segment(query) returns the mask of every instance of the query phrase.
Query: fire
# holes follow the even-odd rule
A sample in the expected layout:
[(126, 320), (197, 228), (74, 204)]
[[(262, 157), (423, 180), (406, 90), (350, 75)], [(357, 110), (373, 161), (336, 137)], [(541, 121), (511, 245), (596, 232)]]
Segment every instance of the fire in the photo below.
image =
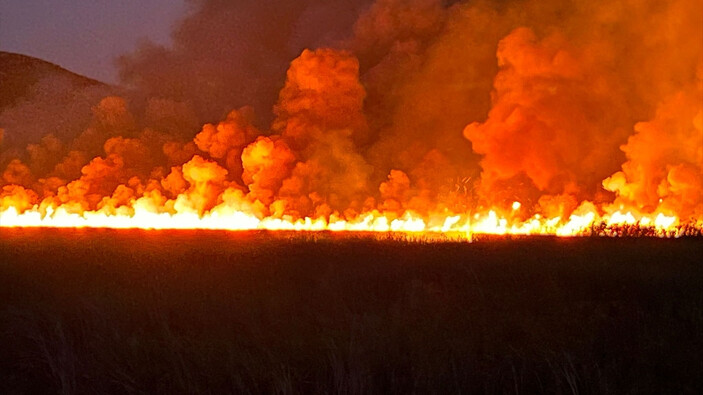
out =
[[(394, 213), (374, 211), (359, 214), (347, 220), (336, 213), (327, 217), (312, 217), (295, 218), (287, 214), (280, 218), (270, 217), (261, 217), (224, 203), (202, 214), (193, 211), (159, 212), (159, 208), (138, 200), (130, 207), (124, 206), (109, 212), (105, 210), (77, 212), (70, 207), (61, 206), (40, 208), (36, 205), (20, 213), (14, 205), (0, 211), (0, 227), (106, 228), (123, 229), (137, 228), (144, 229), (202, 229), (235, 231), (250, 230), (265, 230), (398, 233), (411, 234), (443, 234), (454, 239), (470, 239), (475, 235), (545, 235), (572, 236), (597, 234), (602, 235), (618, 235), (618, 228), (625, 226), (635, 226), (650, 230), (656, 236), (681, 236), (684, 229), (676, 216), (668, 216), (664, 214), (635, 216), (632, 212), (617, 212), (601, 217), (596, 211), (584, 211), (579, 214), (572, 214), (566, 221), (558, 217), (545, 219), (538, 214), (524, 220), (514, 220), (500, 215), (493, 209), (485, 213), (425, 216), (408, 211), (400, 216)], [(688, 232), (703, 230), (703, 222), (689, 224)], [(599, 231), (593, 230), (599, 225), (604, 227)], [(513, 203), (513, 210), (520, 206)]]
[[(23, 148), (7, 144), (23, 132), (16, 119), (32, 118), (29, 104), (18, 108), (12, 123), (0, 127), (0, 227), (55, 227), (317, 231), (394, 233), (471, 239), (476, 235), (644, 235), (668, 237), (703, 234), (703, 50), (700, 0), (677, 0), (658, 5), (597, 1), (589, 7), (538, 2), (463, 2), (378, 0), (358, 17), (348, 40), (336, 42), (337, 48), (302, 49), (283, 75), (264, 82), (259, 73), (282, 71), (275, 62), (292, 45), (275, 42), (281, 32), (239, 32), (221, 40), (268, 37), (266, 44), (233, 42), (213, 48), (212, 18), (220, 12), (194, 13), (178, 32), (174, 49), (147, 49), (123, 60), (125, 78), (146, 100), (111, 95), (101, 99), (82, 128), (66, 139), (49, 134)], [(222, 28), (274, 29), (272, 23), (228, 23)], [(263, 103), (268, 105), (269, 126), (256, 122)], [(279, 93), (241, 87), (251, 82)], [(302, 26), (304, 21), (291, 17), (277, 19)], [(250, 101), (239, 100), (245, 92), (253, 95)], [(311, 19), (319, 12), (300, 12)], [(234, 109), (223, 117), (220, 108)]]

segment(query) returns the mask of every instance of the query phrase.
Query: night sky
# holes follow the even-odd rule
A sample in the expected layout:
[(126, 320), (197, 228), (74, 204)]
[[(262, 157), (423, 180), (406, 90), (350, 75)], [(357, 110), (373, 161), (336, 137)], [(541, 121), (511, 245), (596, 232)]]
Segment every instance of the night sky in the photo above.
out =
[(147, 40), (170, 46), (170, 31), (175, 22), (186, 15), (188, 8), (185, 0), (48, 0), (1, 0), (0, 5), (0, 50), (25, 54), (49, 61), (77, 73), (110, 83), (117, 82), (117, 73), (114, 63), (115, 57), (134, 50), (142, 41)]

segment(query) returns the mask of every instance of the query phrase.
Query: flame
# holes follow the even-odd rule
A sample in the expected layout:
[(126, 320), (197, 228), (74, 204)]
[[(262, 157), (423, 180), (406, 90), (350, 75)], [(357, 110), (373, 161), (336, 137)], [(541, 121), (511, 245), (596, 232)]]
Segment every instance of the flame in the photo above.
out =
[[(338, 212), (326, 217), (309, 217), (295, 218), (289, 215), (279, 217), (262, 217), (237, 207), (230, 202), (221, 204), (202, 214), (192, 210), (164, 212), (145, 197), (136, 200), (129, 206), (98, 210), (77, 211), (70, 205), (49, 206), (35, 205), (25, 210), (18, 210), (15, 205), (4, 208), (0, 213), (0, 227), (110, 228), (117, 229), (200, 229), (238, 231), (249, 230), (359, 232), (442, 235), (455, 239), (471, 240), (475, 235), (545, 235), (566, 236), (603, 235), (607, 236), (620, 235), (624, 227), (632, 227), (642, 230), (646, 235), (664, 237), (676, 237), (687, 234), (700, 234), (703, 230), (703, 221), (683, 223), (675, 216), (662, 213), (641, 215), (635, 212), (618, 210), (609, 214), (600, 215), (592, 204), (585, 204), (590, 208), (574, 214), (565, 220), (559, 217), (545, 218), (537, 214), (529, 218), (520, 220), (501, 215), (495, 210), (474, 214), (466, 213), (422, 215), (408, 210), (399, 216), (395, 213), (375, 210), (362, 213), (350, 218), (343, 218)], [(511, 206), (514, 211), (520, 208), (520, 203)], [(175, 201), (188, 198), (178, 196)]]

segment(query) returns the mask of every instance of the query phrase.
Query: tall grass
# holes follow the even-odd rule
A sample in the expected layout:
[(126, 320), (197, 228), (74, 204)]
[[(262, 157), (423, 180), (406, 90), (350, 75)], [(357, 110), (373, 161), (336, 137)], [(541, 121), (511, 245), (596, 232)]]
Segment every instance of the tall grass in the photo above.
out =
[(335, 234), (309, 234), (301, 239), (290, 234), (260, 233), (28, 230), (1, 230), (0, 253), (0, 393), (189, 393), (367, 394), (372, 393), (559, 393), (564, 394), (699, 393), (703, 386), (703, 244), (700, 238), (659, 239), (543, 238), (492, 239), (471, 243), (417, 243), (401, 240), (345, 237)]

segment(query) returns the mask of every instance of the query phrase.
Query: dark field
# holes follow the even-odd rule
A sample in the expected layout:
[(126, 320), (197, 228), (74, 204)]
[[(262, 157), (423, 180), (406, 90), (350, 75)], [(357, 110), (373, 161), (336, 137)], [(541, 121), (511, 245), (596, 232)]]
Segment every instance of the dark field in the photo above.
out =
[(703, 376), (703, 239), (592, 238), (570, 239), (538, 238), (433, 244), (316, 234), (235, 233), (195, 231), (30, 230), (2, 229), (0, 235), (0, 393), (538, 393), (702, 393)]

